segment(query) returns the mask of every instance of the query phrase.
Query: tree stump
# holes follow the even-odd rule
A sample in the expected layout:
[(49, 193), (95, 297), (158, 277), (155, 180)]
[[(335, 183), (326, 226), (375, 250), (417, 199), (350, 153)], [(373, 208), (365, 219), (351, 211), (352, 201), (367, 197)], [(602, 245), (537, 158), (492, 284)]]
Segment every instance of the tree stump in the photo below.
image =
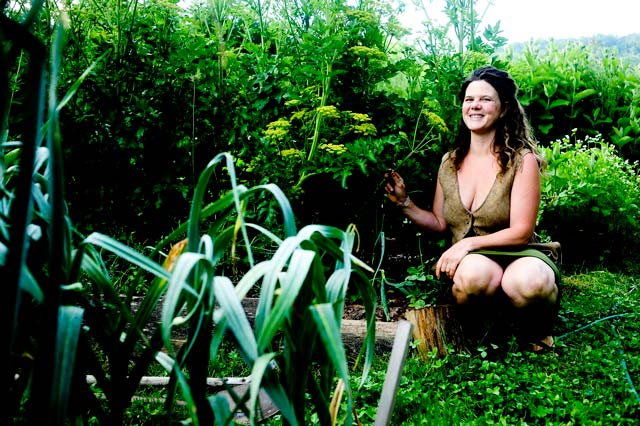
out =
[(441, 358), (447, 355), (449, 350), (458, 351), (465, 349), (465, 341), (461, 325), (456, 316), (454, 305), (435, 305), (417, 309), (408, 309), (405, 314), (406, 319), (414, 325), (413, 330), (413, 336), (417, 344), (418, 355), (426, 361), (435, 348), (436, 357)]

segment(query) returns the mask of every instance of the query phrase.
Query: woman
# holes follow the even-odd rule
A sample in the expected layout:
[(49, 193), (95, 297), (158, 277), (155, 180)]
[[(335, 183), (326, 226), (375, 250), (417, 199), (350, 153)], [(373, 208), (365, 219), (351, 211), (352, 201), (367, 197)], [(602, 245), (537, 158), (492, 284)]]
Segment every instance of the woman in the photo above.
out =
[(525, 315), (524, 325), (538, 329), (529, 332), (536, 342), (534, 350), (553, 345), (553, 338), (549, 333), (558, 296), (558, 269), (542, 252), (526, 247), (532, 242), (540, 200), (540, 173), (545, 163), (538, 154), (524, 111), (517, 98), (517, 85), (507, 72), (488, 66), (477, 69), (464, 81), (460, 93), (462, 105), (462, 118), (457, 138), (457, 148), (443, 156), (431, 211), (420, 208), (410, 200), (402, 178), (395, 171), (391, 172), (385, 188), (389, 200), (397, 204), (411, 221), (425, 230), (440, 232), (451, 230), (452, 244), (440, 257), (435, 267), (435, 273), (438, 278), (443, 275), (453, 280), (452, 294), (459, 305), (474, 305), (492, 296), (506, 297), (512, 306)]

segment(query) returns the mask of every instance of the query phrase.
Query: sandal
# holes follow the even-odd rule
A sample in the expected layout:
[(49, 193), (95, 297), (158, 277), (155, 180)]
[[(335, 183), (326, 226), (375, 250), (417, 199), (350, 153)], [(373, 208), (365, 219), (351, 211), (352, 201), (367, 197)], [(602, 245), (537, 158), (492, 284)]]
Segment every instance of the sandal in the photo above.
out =
[(540, 340), (536, 342), (532, 343), (532, 348), (533, 352), (539, 354), (547, 352), (555, 352), (555, 344), (553, 336), (549, 335)]

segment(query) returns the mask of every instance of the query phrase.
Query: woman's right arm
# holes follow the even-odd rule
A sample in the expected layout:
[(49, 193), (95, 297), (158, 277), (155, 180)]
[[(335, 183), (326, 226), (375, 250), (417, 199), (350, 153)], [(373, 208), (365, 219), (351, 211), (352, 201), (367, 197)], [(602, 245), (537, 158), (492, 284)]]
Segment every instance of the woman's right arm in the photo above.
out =
[(385, 187), (389, 200), (395, 203), (412, 222), (422, 229), (434, 232), (443, 232), (448, 228), (443, 213), (444, 197), (440, 183), (438, 179), (434, 196), (433, 207), (432, 211), (425, 210), (419, 207), (411, 200), (406, 191), (406, 187), (402, 178), (397, 172), (393, 171), (391, 174), (392, 182), (388, 182)]

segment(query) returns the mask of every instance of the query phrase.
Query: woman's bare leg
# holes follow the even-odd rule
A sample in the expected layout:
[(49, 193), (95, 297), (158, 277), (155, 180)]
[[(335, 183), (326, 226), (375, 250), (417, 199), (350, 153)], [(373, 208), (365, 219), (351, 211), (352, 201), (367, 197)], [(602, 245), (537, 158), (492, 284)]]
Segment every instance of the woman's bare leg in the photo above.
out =
[(468, 303), (470, 298), (474, 298), (482, 296), (493, 296), (499, 288), (503, 275), (503, 270), (499, 264), (485, 256), (478, 254), (469, 254), (462, 259), (454, 275), (452, 291), (454, 298), (458, 304), (464, 304)]
[(534, 257), (522, 257), (508, 265), (504, 272), (501, 285), (504, 292), (517, 312), (516, 314), (520, 322), (520, 329), (523, 336), (533, 342), (540, 342), (534, 344), (533, 351), (543, 350), (542, 343), (546, 346), (553, 347), (554, 343), (551, 333), (557, 314), (558, 289), (553, 271), (548, 265), (541, 260)]
[(555, 276), (552, 269), (546, 263), (539, 259), (534, 257), (523, 257), (515, 260), (505, 268), (501, 285), (503, 290), (510, 300), (514, 307), (521, 308), (533, 304), (545, 302), (551, 305), (555, 304), (558, 294), (558, 290), (555, 280)]

